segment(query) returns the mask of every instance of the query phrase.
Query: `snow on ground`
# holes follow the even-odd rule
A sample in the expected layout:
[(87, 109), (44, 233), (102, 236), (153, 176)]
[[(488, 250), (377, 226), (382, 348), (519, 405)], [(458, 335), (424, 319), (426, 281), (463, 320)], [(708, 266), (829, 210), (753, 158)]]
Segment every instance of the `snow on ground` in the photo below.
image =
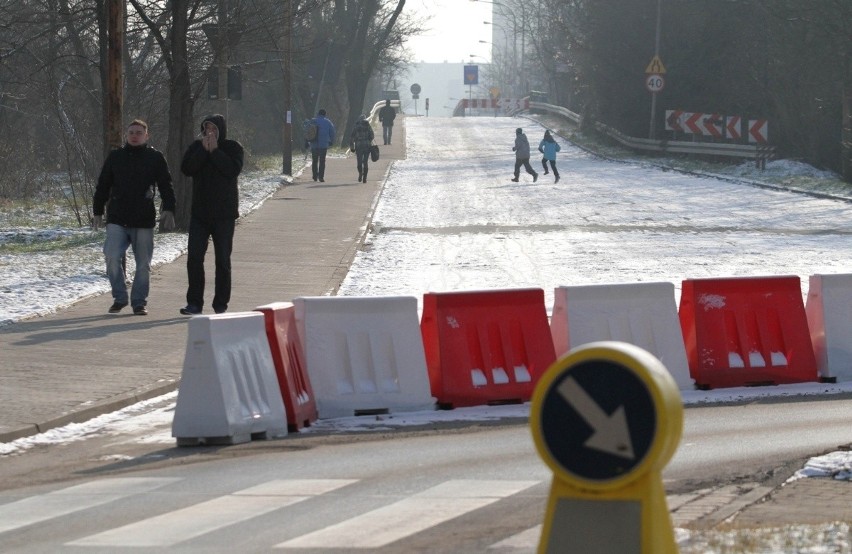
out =
[[(58, 228), (13, 227), (8, 225), (9, 214), (0, 212), (0, 246), (15, 243), (22, 244), (43, 243), (74, 237), (82, 241), (90, 237), (91, 242), (68, 248), (41, 252), (13, 253), (0, 253), (0, 326), (29, 317), (48, 314), (82, 299), (110, 291), (102, 251), (104, 231), (94, 232), (87, 228)], [(240, 178), (240, 211), (242, 216), (260, 207), (264, 201), (278, 189), (281, 183), (281, 176), (261, 173), (248, 173)], [(187, 233), (157, 233), (152, 262), (153, 267), (173, 261), (186, 251)], [(132, 276), (135, 266), (132, 254), (128, 258), (128, 274)]]
[[(487, 121), (471, 118), (408, 118), (407, 127), (408, 158), (393, 163), (375, 216), (374, 229), (341, 286), (340, 296), (410, 295), (420, 298), (424, 292), (500, 288), (543, 287), (548, 308), (552, 307), (554, 287), (567, 285), (668, 281), (679, 291), (682, 280), (691, 278), (772, 275), (800, 275), (804, 297), (809, 274), (847, 273), (852, 252), (852, 203), (662, 170), (644, 160), (605, 162), (564, 141), (558, 159), (561, 182), (544, 175), (535, 155), (532, 161), (540, 176), (536, 183), (522, 173), (521, 183), (511, 183), (514, 129), (524, 126), (534, 149), (544, 129), (526, 120), (499, 118)], [(0, 218), (0, 244), (89, 233), (93, 241), (85, 245), (46, 253), (0, 254), (0, 325), (54, 311), (82, 298), (108, 291), (100, 248), (102, 237), (87, 230), (10, 227)], [(34, 446), (78, 440), (94, 434), (122, 434), (141, 429), (158, 429), (144, 439), (154, 443), (173, 443), (169, 430), (176, 392), (82, 423), (0, 445), (0, 456), (18, 454)], [(302, 432), (353, 432), (448, 421), (527, 418), (529, 405), (468, 408), (320, 421)], [(755, 171), (750, 163), (732, 168), (725, 176), (753, 180), (767, 179), (791, 188), (800, 186), (849, 195), (831, 175), (793, 161), (769, 162), (766, 173)], [(852, 390), (852, 384), (809, 384), (683, 392), (684, 403), (737, 402), (759, 397), (833, 394)], [(255, 209), (279, 187), (281, 175), (247, 174), (241, 179), (242, 213)], [(847, 452), (813, 458), (794, 478), (820, 475), (852, 479), (852, 460)], [(180, 234), (156, 235), (155, 264), (169, 263), (185, 251), (186, 235)]]

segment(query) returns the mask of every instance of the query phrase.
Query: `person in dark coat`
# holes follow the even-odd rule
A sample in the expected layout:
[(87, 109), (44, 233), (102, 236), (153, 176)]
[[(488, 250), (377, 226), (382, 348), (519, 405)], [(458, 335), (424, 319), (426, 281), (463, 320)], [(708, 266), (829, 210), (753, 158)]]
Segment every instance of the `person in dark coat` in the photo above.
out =
[[(154, 244), (153, 237), (156, 220), (155, 193), (159, 191), (161, 202), (161, 229), (168, 232), (174, 228), (174, 214), (176, 201), (168, 165), (162, 153), (148, 145), (149, 134), (147, 123), (136, 118), (128, 125), (125, 145), (110, 152), (103, 164), (93, 198), (93, 229), (97, 231), (103, 224), (103, 217), (106, 209), (106, 237), (103, 249), (107, 273), (111, 286), (113, 303), (107, 312), (117, 314), (130, 303), (135, 315), (147, 315), (147, 299), (149, 292), (150, 270)], [(132, 247), (136, 267), (129, 298), (126, 281), (126, 254), (128, 247)]]
[(514, 175), (513, 182), (519, 182), (520, 169), (522, 165), (528, 174), (533, 175), (533, 182), (537, 182), (538, 174), (532, 168), (529, 162), (530, 154), (530, 146), (526, 136), (521, 128), (517, 128), (515, 142), (513, 149), (516, 155), (516, 159), (514, 169)]
[(313, 181), (317, 181), (324, 182), (324, 176), (326, 164), (327, 149), (334, 143), (335, 137), (335, 128), (332, 122), (327, 118), (325, 109), (319, 109), (316, 117), (312, 121), (317, 125), (317, 133), (315, 138), (309, 141), (312, 155), (312, 177)]
[(379, 109), (378, 116), (380, 122), (381, 122), (383, 130), (383, 137), (384, 145), (390, 145), (391, 143), (394, 120), (396, 116), (396, 109), (391, 104), (391, 100), (387, 98), (385, 106)]
[(366, 115), (361, 115), (356, 123), (350, 138), (350, 149), (355, 152), (357, 161), (358, 181), (366, 183), (367, 179), (368, 167), (371, 146), (374, 139), (374, 131), (367, 120)]
[(231, 256), (236, 220), (239, 216), (238, 203), (238, 177), (242, 170), (244, 159), (244, 150), (240, 143), (227, 138), (227, 126), (223, 115), (215, 114), (204, 118), (201, 125), (202, 137), (194, 141), (185, 152), (181, 167), (183, 173), (192, 178), (192, 201), (188, 243), (187, 263), (188, 285), (186, 296), (187, 305), (179, 311), (186, 316), (200, 314), (203, 308), (205, 283), (204, 260), (210, 238), (212, 238), (215, 258), (215, 285), (212, 307), (217, 314), (227, 311), (231, 293)]

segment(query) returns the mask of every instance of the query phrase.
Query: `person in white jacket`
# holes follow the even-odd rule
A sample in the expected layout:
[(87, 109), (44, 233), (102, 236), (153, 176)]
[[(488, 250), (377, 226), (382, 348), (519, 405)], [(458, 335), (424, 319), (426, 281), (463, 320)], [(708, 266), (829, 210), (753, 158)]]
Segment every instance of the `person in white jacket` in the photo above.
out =
[(543, 138), (538, 147), (539, 152), (543, 153), (542, 163), (545, 175), (549, 174), (548, 169), (548, 161), (549, 163), (555, 178), (554, 182), (558, 182), (560, 180), (560, 176), (556, 166), (556, 153), (560, 151), (561, 149), (560, 145), (554, 139), (549, 130), (546, 130)]

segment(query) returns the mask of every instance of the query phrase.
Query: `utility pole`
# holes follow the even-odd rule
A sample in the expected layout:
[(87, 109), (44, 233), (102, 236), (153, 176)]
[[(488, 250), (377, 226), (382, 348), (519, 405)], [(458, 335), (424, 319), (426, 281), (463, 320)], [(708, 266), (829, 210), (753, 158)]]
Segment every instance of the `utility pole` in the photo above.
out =
[[(656, 109), (657, 93), (652, 91), (651, 116), (649, 131), (649, 139), (656, 139)], [(656, 25), (655, 48), (655, 59), (659, 58), (660, 40), (661, 12), (661, 0), (657, 0), (657, 14)]]
[(284, 87), (283, 93), (285, 117), (283, 128), (283, 158), (282, 173), (285, 175), (292, 175), (292, 120), (293, 118), (291, 104), (292, 103), (291, 92), (292, 58), (291, 53), (293, 25), (292, 16), (292, 0), (286, 0), (286, 13), (284, 51), (283, 55), (284, 59), (283, 75)]
[(217, 60), (218, 86), (217, 97), (225, 103), (224, 115), (227, 119), (228, 115), (228, 73), (227, 60), (229, 53), (227, 0), (219, 0), (218, 5), (218, 47), (215, 53)]
[(124, 12), (125, 2), (121, 0), (111, 0), (106, 3), (108, 36), (107, 37), (107, 86), (104, 115), (105, 115), (105, 149), (107, 154), (111, 149), (122, 147), (123, 142), (123, 127), (122, 123), (123, 103), (123, 45), (125, 32), (124, 27)]

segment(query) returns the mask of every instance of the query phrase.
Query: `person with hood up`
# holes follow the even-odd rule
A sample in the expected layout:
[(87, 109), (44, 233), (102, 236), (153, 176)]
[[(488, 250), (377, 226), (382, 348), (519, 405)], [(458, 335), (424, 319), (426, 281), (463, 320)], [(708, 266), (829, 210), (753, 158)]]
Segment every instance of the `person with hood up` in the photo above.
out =
[(544, 174), (548, 175), (548, 161), (553, 172), (555, 179), (555, 183), (560, 180), (560, 176), (556, 166), (556, 153), (560, 151), (561, 149), (560, 145), (556, 142), (549, 130), (546, 130), (543, 138), (538, 147), (539, 152), (543, 153), (542, 163), (544, 170)]
[[(92, 227), (96, 231), (102, 226), (106, 207), (106, 237), (103, 249), (107, 274), (111, 286), (113, 302), (107, 313), (117, 314), (130, 303), (135, 315), (148, 315), (147, 300), (150, 284), (150, 270), (154, 245), (154, 229), (156, 220), (155, 193), (159, 191), (161, 202), (161, 231), (171, 231), (174, 227), (174, 214), (176, 201), (169, 169), (163, 153), (148, 145), (148, 123), (136, 118), (127, 127), (125, 145), (110, 152), (103, 164), (93, 198), (93, 216)], [(131, 246), (135, 260), (135, 273), (129, 298), (126, 281), (126, 251)]]
[(231, 293), (231, 257), (236, 220), (239, 216), (238, 205), (238, 177), (242, 170), (244, 158), (244, 150), (240, 143), (227, 138), (227, 126), (223, 115), (215, 114), (204, 118), (201, 124), (201, 137), (193, 142), (185, 152), (181, 167), (183, 173), (192, 178), (192, 200), (188, 242), (187, 263), (188, 285), (186, 296), (187, 305), (179, 310), (182, 315), (195, 315), (203, 312), (205, 283), (204, 260), (210, 238), (212, 237), (215, 259), (215, 286), (212, 307), (217, 314), (227, 311)]
[(530, 146), (526, 136), (521, 128), (517, 128), (515, 142), (513, 149), (516, 155), (513, 182), (519, 182), (520, 169), (522, 165), (528, 174), (533, 175), (533, 182), (537, 182), (538, 174), (532, 168), (529, 162), (530, 154)]
[(375, 136), (372, 128), (367, 120), (366, 115), (361, 114), (356, 122), (350, 138), (350, 149), (355, 152), (357, 161), (358, 181), (367, 183), (368, 164), (370, 156), (370, 149)]
[(324, 182), (324, 176), (326, 164), (327, 149), (334, 143), (335, 137), (335, 128), (332, 122), (327, 118), (325, 109), (319, 109), (316, 117), (312, 121), (317, 125), (317, 130), (315, 138), (309, 141), (312, 155), (312, 177), (313, 181), (317, 181)]

